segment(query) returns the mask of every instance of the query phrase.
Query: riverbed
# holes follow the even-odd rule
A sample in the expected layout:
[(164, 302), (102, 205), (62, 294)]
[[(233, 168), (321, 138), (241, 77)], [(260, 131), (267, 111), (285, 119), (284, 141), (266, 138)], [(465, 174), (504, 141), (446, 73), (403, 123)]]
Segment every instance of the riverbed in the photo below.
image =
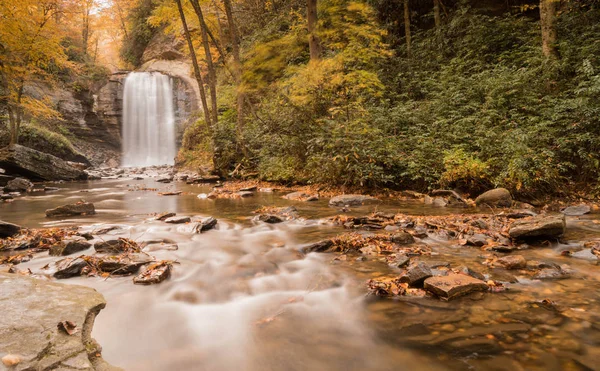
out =
[[(126, 370), (405, 370), (600, 370), (600, 275), (596, 257), (582, 247), (583, 242), (600, 240), (598, 214), (567, 218), (567, 234), (559, 241), (517, 252), (527, 258), (569, 266), (571, 277), (559, 280), (534, 280), (520, 272), (494, 269), (484, 264), (486, 251), (432, 235), (418, 240), (431, 248), (431, 255), (420, 257), (423, 262), (440, 262), (449, 267), (465, 266), (505, 283), (508, 290), (496, 293), (479, 292), (447, 302), (432, 296), (388, 299), (368, 296), (366, 283), (369, 279), (400, 274), (400, 269), (392, 267), (378, 257), (316, 253), (302, 254), (301, 247), (348, 231), (324, 220), (338, 214), (365, 215), (375, 211), (413, 215), (442, 215), (491, 212), (489, 210), (437, 208), (415, 201), (392, 199), (347, 210), (329, 206), (326, 198), (312, 203), (285, 200), (281, 192), (255, 192), (252, 197), (233, 199), (197, 198), (212, 191), (212, 184), (158, 183), (152, 178), (136, 180), (129, 178), (57, 184), (59, 191), (32, 193), (0, 206), (0, 219), (30, 228), (75, 226), (92, 231), (109, 225), (118, 227), (98, 238), (124, 237), (137, 241), (164, 239), (174, 240), (178, 250), (158, 247), (149, 253), (157, 259), (176, 260), (170, 280), (153, 286), (135, 286), (129, 277), (78, 277), (60, 281), (93, 287), (105, 296), (108, 305), (97, 317), (92, 336), (103, 346), (103, 359)], [(173, 212), (183, 216), (211, 216), (219, 220), (216, 229), (200, 234), (189, 234), (184, 225), (168, 224), (153, 219), (154, 213)], [(64, 219), (47, 219), (43, 210), (83, 199), (94, 204), (98, 214)], [(277, 225), (256, 221), (253, 211), (263, 206), (295, 206), (300, 217)], [(17, 267), (37, 272), (57, 259), (41, 252), (32, 260)], [(164, 191), (183, 191), (179, 196), (160, 196)], [(560, 253), (566, 250), (574, 252), (568, 256)]]

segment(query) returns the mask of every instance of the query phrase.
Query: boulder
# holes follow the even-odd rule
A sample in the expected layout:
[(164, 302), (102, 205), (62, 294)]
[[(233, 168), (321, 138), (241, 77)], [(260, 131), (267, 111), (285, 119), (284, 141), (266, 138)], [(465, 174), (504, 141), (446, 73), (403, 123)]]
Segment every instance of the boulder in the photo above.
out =
[(509, 234), (511, 238), (516, 239), (553, 238), (557, 237), (565, 233), (566, 228), (566, 224), (564, 215), (541, 215), (533, 217), (518, 220), (512, 223), (509, 230)]
[[(467, 201), (463, 197), (453, 190), (433, 190), (430, 195), (436, 198), (441, 198), (443, 201), (452, 206), (467, 206)], [(436, 202), (434, 198), (434, 206), (438, 206)], [(445, 206), (447, 205), (442, 205)]]
[(513, 201), (510, 193), (507, 189), (503, 188), (497, 188), (483, 193), (474, 200), (477, 206), (487, 205), (495, 207), (510, 207)]
[(591, 210), (590, 206), (583, 204), (580, 205), (567, 207), (561, 211), (564, 215), (571, 216), (581, 216), (587, 214), (591, 212)]
[(91, 247), (91, 244), (83, 237), (74, 236), (63, 240), (56, 243), (50, 248), (49, 254), (55, 256), (64, 256), (80, 252), (87, 249)]
[(483, 281), (467, 275), (461, 274), (450, 274), (446, 276), (440, 276), (427, 278), (424, 282), (424, 288), (428, 291), (448, 300), (477, 291), (487, 291), (489, 286)]
[(423, 282), (425, 280), (433, 275), (430, 267), (426, 263), (420, 262), (413, 265), (408, 268), (405, 274), (400, 277), (400, 282), (407, 283), (412, 287), (416, 286), (420, 286)]
[(95, 206), (91, 203), (81, 201), (77, 203), (66, 205), (60, 206), (56, 208), (46, 210), (46, 217), (70, 216), (89, 215), (95, 215)]
[(334, 247), (334, 241), (330, 239), (326, 239), (328, 240), (323, 240), (309, 245), (301, 249), (304, 253), (319, 252), (327, 252)]
[(21, 229), (21, 227), (15, 224), (10, 223), (6, 222), (0, 220), (0, 238), (12, 237), (13, 236), (17, 234), (18, 234)]
[(359, 206), (368, 201), (379, 201), (375, 198), (370, 196), (364, 195), (351, 194), (347, 195), (342, 195), (336, 196), (330, 199), (329, 204), (331, 206)]
[(28, 180), (24, 178), (19, 177), (12, 180), (8, 182), (4, 189), (7, 192), (26, 192), (30, 190), (34, 187), (34, 184), (32, 183)]
[(0, 150), (0, 167), (6, 169), (7, 173), (24, 176), (35, 181), (56, 180), (83, 180), (87, 179), (87, 174), (83, 171), (70, 166), (67, 162), (55, 156), (26, 147), (18, 145), (11, 146)]
[(415, 240), (413, 236), (409, 233), (407, 232), (402, 231), (392, 234), (390, 237), (391, 242), (399, 244), (410, 244), (415, 242)]
[[(13, 274), (0, 273), (0, 305), (2, 312), (0, 319), (0, 347), (2, 356), (7, 354), (18, 355), (20, 362), (9, 370), (92, 370), (115, 371), (120, 369), (107, 365), (100, 356), (101, 348), (91, 337), (92, 329), (95, 317), (106, 305), (104, 298), (94, 289), (77, 285), (65, 285)], [(69, 330), (76, 332), (71, 336), (56, 326), (68, 320)]]

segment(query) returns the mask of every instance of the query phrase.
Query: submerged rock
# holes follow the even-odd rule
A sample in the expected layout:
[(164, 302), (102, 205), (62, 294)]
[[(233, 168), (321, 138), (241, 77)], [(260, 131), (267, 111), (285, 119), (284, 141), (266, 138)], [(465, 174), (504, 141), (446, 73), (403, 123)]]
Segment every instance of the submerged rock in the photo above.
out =
[(591, 207), (587, 205), (583, 204), (580, 205), (567, 207), (561, 211), (564, 215), (571, 216), (581, 216), (587, 214), (591, 212)]
[(21, 227), (15, 224), (10, 223), (6, 222), (0, 220), (0, 238), (12, 237), (13, 236), (19, 233), (21, 229)]
[(517, 269), (522, 269), (526, 268), (527, 264), (527, 262), (525, 258), (521, 255), (510, 255), (501, 258), (496, 261), (506, 269), (510, 270)]
[(503, 188), (497, 188), (483, 193), (474, 200), (477, 206), (487, 205), (495, 207), (510, 207), (513, 201), (510, 193), (507, 189)]
[(429, 291), (443, 298), (450, 300), (460, 296), (466, 295), (473, 292), (480, 291), (487, 291), (488, 287), (486, 283), (473, 277), (462, 274), (450, 274), (446, 276), (440, 276), (427, 278), (424, 282), (424, 288)]
[(158, 214), (155, 218), (155, 220), (162, 221), (164, 221), (169, 218), (176, 216), (176, 213), (170, 212), (163, 212), (165, 213)]
[(324, 240), (308, 245), (301, 250), (305, 253), (318, 252), (326, 252), (330, 250), (330, 249), (334, 247), (334, 241), (330, 239), (326, 240)]
[(60, 206), (56, 208), (46, 210), (46, 217), (71, 216), (87, 215), (91, 215), (95, 214), (95, 206), (91, 203), (81, 201), (77, 203), (66, 205)]
[(56, 243), (50, 249), (49, 254), (55, 256), (64, 256), (80, 252), (87, 249), (91, 247), (91, 244), (83, 237), (79, 237), (75, 236)]
[(303, 201), (307, 202), (312, 201), (318, 201), (319, 199), (318, 195), (312, 195), (299, 191), (297, 192), (293, 192), (286, 195), (282, 197), (289, 200), (298, 201)]
[(399, 244), (410, 244), (415, 242), (414, 238), (411, 234), (407, 232), (402, 231), (400, 232), (396, 232), (390, 236), (390, 238), (391, 242)]
[(516, 239), (545, 238), (553, 238), (564, 234), (566, 228), (566, 224), (564, 215), (553, 215), (547, 216), (542, 215), (514, 221), (509, 230), (509, 234), (511, 238)]
[(24, 178), (19, 177), (9, 181), (8, 182), (4, 189), (7, 192), (26, 192), (34, 188), (34, 184), (28, 180)]
[(336, 196), (330, 199), (329, 204), (331, 206), (359, 206), (368, 201), (378, 201), (377, 199), (371, 196), (363, 195), (351, 194), (346, 195), (342, 195)]
[[(3, 354), (19, 355), (19, 361), (10, 370), (68, 370), (66, 369), (114, 371), (121, 370), (107, 364), (100, 356), (101, 349), (91, 337), (92, 327), (96, 316), (106, 305), (104, 298), (94, 289), (77, 285), (66, 285), (39, 280), (23, 276), (0, 273), (0, 304), (2, 311), (0, 318), (0, 349)], [(78, 331), (73, 335), (69, 335), (56, 326), (66, 321), (75, 326)]]
[(36, 181), (53, 180), (83, 180), (87, 179), (87, 174), (83, 171), (70, 166), (66, 161), (52, 155), (19, 145), (13, 145), (0, 151), (0, 167), (6, 169), (8, 174), (16, 174), (24, 176)]

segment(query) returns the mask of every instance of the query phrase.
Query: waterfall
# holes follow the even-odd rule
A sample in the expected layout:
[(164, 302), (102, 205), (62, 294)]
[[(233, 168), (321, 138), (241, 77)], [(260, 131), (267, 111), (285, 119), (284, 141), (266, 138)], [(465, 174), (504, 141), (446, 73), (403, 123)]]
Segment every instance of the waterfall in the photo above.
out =
[(126, 77), (124, 85), (123, 120), (123, 157), (122, 166), (132, 166), (173, 165), (176, 154), (172, 82), (170, 77), (156, 72), (132, 72)]

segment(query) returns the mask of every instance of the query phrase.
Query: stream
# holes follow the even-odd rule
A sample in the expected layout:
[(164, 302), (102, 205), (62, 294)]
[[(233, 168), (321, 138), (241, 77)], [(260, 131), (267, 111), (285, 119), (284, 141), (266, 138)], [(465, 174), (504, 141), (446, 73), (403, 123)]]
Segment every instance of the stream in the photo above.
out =
[[(600, 276), (596, 257), (582, 248), (582, 242), (600, 239), (599, 214), (567, 218), (567, 233), (560, 243), (518, 251), (527, 258), (569, 266), (573, 273), (567, 280), (532, 280), (515, 271), (491, 269), (483, 264), (484, 251), (477, 247), (459, 246), (453, 241), (429, 236), (420, 241), (432, 247), (432, 255), (420, 257), (422, 261), (439, 261), (454, 267), (462, 265), (505, 281), (519, 280), (500, 293), (479, 292), (447, 302), (430, 296), (389, 299), (367, 296), (366, 283), (369, 279), (401, 273), (376, 257), (317, 253), (301, 254), (301, 247), (348, 231), (322, 221), (341, 212), (338, 208), (329, 206), (326, 198), (312, 203), (283, 200), (281, 192), (256, 192), (253, 197), (237, 199), (199, 199), (196, 195), (211, 192), (211, 185), (190, 185), (180, 182), (164, 184), (151, 179), (136, 180), (123, 178), (58, 184), (58, 192), (33, 192), (0, 206), (0, 219), (30, 228), (76, 226), (92, 230), (109, 225), (118, 227), (100, 238), (126, 237), (135, 240), (172, 239), (179, 249), (159, 246), (149, 253), (155, 258), (176, 260), (170, 280), (146, 287), (132, 284), (131, 277), (79, 277), (59, 281), (92, 287), (104, 295), (108, 304), (96, 319), (92, 336), (103, 346), (103, 359), (128, 371), (189, 370), (226, 371), (322, 370), (600, 370)], [(364, 215), (376, 211), (422, 215), (465, 213), (466, 209), (436, 208), (418, 201), (385, 200), (381, 203), (351, 208), (348, 215)], [(153, 213), (174, 212), (178, 215), (218, 218), (217, 228), (201, 234), (190, 234), (183, 224), (168, 224), (152, 219)], [(62, 219), (47, 219), (44, 210), (83, 199), (95, 204), (97, 215)], [(275, 225), (255, 221), (253, 211), (262, 206), (296, 206), (300, 218)], [(36, 272), (58, 258), (42, 253), (18, 267)], [(159, 196), (157, 191), (183, 191), (179, 196)], [(560, 255), (566, 249), (575, 252), (570, 256)], [(93, 248), (81, 254), (93, 254)], [(468, 210), (481, 213), (487, 210)]]

